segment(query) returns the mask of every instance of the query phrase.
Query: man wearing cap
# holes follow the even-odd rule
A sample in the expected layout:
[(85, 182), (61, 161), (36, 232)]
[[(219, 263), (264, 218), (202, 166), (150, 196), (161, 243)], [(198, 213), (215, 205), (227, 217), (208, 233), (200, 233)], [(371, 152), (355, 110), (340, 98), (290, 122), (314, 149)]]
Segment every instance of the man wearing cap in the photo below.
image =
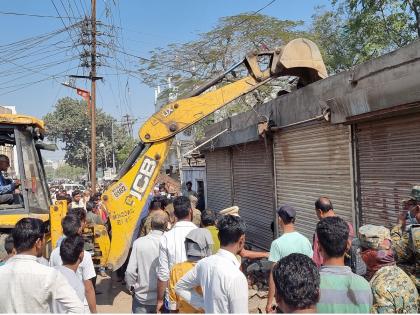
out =
[(413, 186), (408, 200), (403, 201), (403, 205), (404, 211), (399, 215), (398, 224), (391, 229), (392, 246), (395, 253), (397, 265), (409, 275), (415, 284), (418, 290), (420, 290), (420, 185)]
[(14, 195), (15, 191), (20, 185), (20, 181), (18, 180), (5, 179), (2, 172), (6, 172), (10, 165), (9, 159), (6, 155), (0, 154), (0, 204), (13, 204), (14, 200), (18, 200)]
[(365, 225), (359, 228), (359, 239), (362, 249), (361, 255), (367, 267), (366, 279), (370, 280), (370, 285), (372, 289), (373, 301), (371, 312), (376, 313), (417, 313), (418, 310), (417, 305), (418, 295), (416, 287), (410, 278), (403, 270), (396, 266), (394, 255), (391, 245), (391, 238), (389, 229), (382, 226), (369, 225)]
[[(295, 226), (294, 226), (296, 215), (296, 211), (291, 205), (285, 205), (278, 209), (278, 223), (283, 233), (280, 237), (273, 241), (270, 248), (270, 252), (268, 260), (272, 263), (272, 267), (281, 259), (293, 253), (300, 253), (312, 258), (313, 253), (310, 241), (304, 236), (295, 230)], [(266, 313), (273, 313), (274, 311), (275, 284), (273, 279), (272, 270), (269, 277), (269, 291), (266, 309)]]
[(220, 241), (218, 237), (218, 230), (216, 226), (217, 220), (216, 214), (213, 210), (207, 209), (202, 212), (201, 219), (201, 226), (207, 229), (210, 233), (212, 237), (213, 241), (212, 253), (215, 254), (220, 248)]
[[(169, 311), (177, 311), (182, 314), (197, 313), (203, 313), (203, 311), (195, 308), (188, 303), (175, 293), (175, 289), (176, 283), (202, 259), (202, 258), (210, 256), (212, 252), (213, 241), (211, 233), (205, 228), (200, 228), (190, 231), (185, 240), (185, 244), (187, 257), (187, 261), (174, 265), (170, 273), (169, 290)], [(197, 287), (196, 290), (198, 294), (202, 295), (202, 291), (200, 287)]]

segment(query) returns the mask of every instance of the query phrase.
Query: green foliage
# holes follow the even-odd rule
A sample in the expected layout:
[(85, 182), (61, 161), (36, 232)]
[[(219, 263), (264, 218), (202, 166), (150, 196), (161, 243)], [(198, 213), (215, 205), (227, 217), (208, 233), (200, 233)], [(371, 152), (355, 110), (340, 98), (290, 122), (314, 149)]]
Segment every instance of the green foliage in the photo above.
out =
[(131, 152), (138, 142), (132, 138), (126, 138), (126, 142), (116, 151), (116, 160), (119, 165), (121, 165), (128, 157)]
[[(144, 83), (153, 87), (160, 85), (166, 86), (169, 77), (174, 88), (161, 94), (160, 100), (165, 103), (171, 100), (170, 93), (179, 99), (220, 73), (225, 71), (243, 58), (248, 53), (255, 50), (261, 51), (273, 49), (286, 43), (295, 38), (308, 35), (300, 29), (304, 26), (302, 21), (281, 20), (262, 14), (245, 13), (221, 18), (213, 29), (207, 32), (199, 34), (197, 39), (189, 42), (177, 44), (171, 44), (164, 48), (157, 48), (151, 51), (150, 60), (141, 60), (139, 72)], [(249, 110), (257, 101), (245, 102), (243, 97), (227, 106), (218, 115), (222, 118), (230, 114)], [(203, 126), (214, 119), (212, 114), (210, 117), (194, 126), (194, 133), (197, 139), (201, 135)], [(227, 83), (234, 79), (233, 77), (220, 83), (219, 86)], [(239, 77), (243, 72), (237, 71)]]
[(153, 87), (157, 85), (166, 85), (168, 76), (177, 88), (178, 95), (182, 95), (186, 92), (200, 85), (217, 74), (228, 69), (233, 64), (243, 58), (245, 54), (253, 50), (264, 50), (268, 48), (274, 48), (288, 42), (294, 38), (302, 36), (303, 32), (298, 29), (303, 25), (302, 21), (281, 20), (261, 14), (244, 13), (239, 15), (220, 18), (217, 25), (211, 30), (198, 35), (198, 39), (190, 42), (178, 44), (171, 44), (164, 48), (157, 48), (151, 51), (150, 61), (146, 60), (141, 61), (139, 70), (145, 84)]
[(330, 73), (334, 73), (349, 69), (355, 65), (406, 45), (420, 36), (419, 14), (420, 10), (420, 1), (396, 0), (332, 0), (332, 4), (336, 7), (331, 11), (324, 11), (318, 7), (313, 17), (311, 32), (314, 40), (322, 51), (325, 63)]
[[(48, 140), (64, 142), (65, 159), (68, 164), (72, 166), (85, 167), (90, 153), (90, 138), (91, 124), (88, 116), (86, 102), (77, 100), (68, 97), (59, 100), (56, 105), (54, 111), (49, 113), (43, 118), (46, 123), (47, 133)], [(114, 143), (116, 156), (124, 157), (123, 152), (128, 148), (134, 140), (130, 138), (127, 132), (115, 123), (115, 119), (98, 108), (96, 112), (97, 136), (97, 145), (96, 149), (98, 166), (105, 167), (105, 154), (108, 167), (112, 167), (112, 144), (111, 125), (114, 121)], [(116, 160), (121, 163), (120, 159)], [(101, 144), (105, 145), (102, 148)]]
[(52, 167), (48, 166), (45, 167), (46, 174), (48, 179), (63, 178), (67, 179), (76, 180), (80, 179), (82, 176), (87, 174), (87, 173), (86, 169), (79, 167), (72, 166), (67, 164), (65, 164), (58, 167), (55, 171)]

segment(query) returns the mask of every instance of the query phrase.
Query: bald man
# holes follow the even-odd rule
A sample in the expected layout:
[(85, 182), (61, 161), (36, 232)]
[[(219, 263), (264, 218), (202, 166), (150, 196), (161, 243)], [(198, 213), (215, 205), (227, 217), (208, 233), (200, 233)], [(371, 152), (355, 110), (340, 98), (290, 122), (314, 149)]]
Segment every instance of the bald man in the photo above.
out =
[(157, 298), (157, 275), (155, 271), (158, 265), (159, 249), (160, 240), (168, 224), (168, 214), (162, 210), (155, 210), (151, 215), (151, 231), (145, 236), (138, 238), (133, 244), (132, 250), (125, 275), (126, 284), (133, 297), (132, 308), (132, 313), (155, 313)]
[[(315, 205), (315, 211), (317, 216), (319, 220), (323, 219), (327, 217), (332, 217), (336, 216), (333, 207), (332, 203), (329, 198), (325, 197), (321, 197), (316, 200)], [(319, 269), (323, 263), (323, 258), (319, 252), (319, 245), (318, 240), (316, 232), (313, 237), (313, 260)], [(349, 229), (349, 240), (352, 241), (354, 237), (354, 229), (351, 223), (347, 222)]]

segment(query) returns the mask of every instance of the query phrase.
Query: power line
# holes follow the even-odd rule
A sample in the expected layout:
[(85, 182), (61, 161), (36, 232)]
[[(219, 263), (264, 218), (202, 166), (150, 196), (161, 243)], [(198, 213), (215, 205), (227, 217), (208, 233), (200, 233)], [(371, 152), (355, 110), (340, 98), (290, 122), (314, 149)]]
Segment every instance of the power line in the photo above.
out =
[[(47, 81), (51, 79), (54, 79), (58, 77), (62, 77), (66, 75), (60, 75), (60, 74), (69, 72), (69, 71), (74, 69), (78, 67), (74, 67), (69, 69), (68, 69), (57, 74), (51, 76), (47, 78), (42, 79), (35, 81), (25, 83), (17, 85), (15, 85), (16, 89), (2, 93), (0, 95), (1, 96), (17, 91), (36, 84)], [(9, 86), (9, 88), (13, 88), (13, 86)]]
[(58, 10), (56, 4), (55, 6), (54, 0), (50, 0), (54, 7), (64, 27), (68, 33), (70, 38), (73, 43), (75, 48), (78, 50), (79, 54), (81, 54), (81, 52), (78, 48), (78, 47), (71, 34), (68, 27), (66, 25), (64, 21), (62, 16), (60, 14)]
[[(0, 14), (5, 15), (22, 16), (32, 17), (43, 18), (50, 18), (59, 19), (61, 18), (60, 16), (44, 15), (32, 14), (26, 13), (12, 12), (0, 11)], [(68, 16), (62, 18), (70, 18), (77, 19), (79, 18), (77, 17), (66, 17)]]
[[(153, 60), (128, 52), (122, 47), (113, 47), (111, 49), (124, 55), (132, 57), (147, 62), (152, 62), (163, 67), (166, 67), (171, 69), (188, 73), (195, 76), (197, 72), (182, 68), (173, 66), (173, 65), (155, 60)], [(255, 15), (268, 7), (278, 0), (272, 0), (259, 9), (253, 12), (251, 15)], [(250, 17), (244, 19), (231, 27), (235, 28), (238, 27), (251, 19)], [(209, 44), (213, 42), (222, 36), (218, 35), (201, 46), (204, 47)], [(109, 25), (103, 24), (112, 28), (124, 29), (120, 26)], [(117, 71), (121, 69), (115, 68)], [(123, 70), (128, 71), (127, 68)], [(134, 71), (129, 71), (132, 72)]]
[[(251, 16), (253, 16), (257, 14), (277, 1), (278, 0), (271, 0), (271, 1), (267, 3), (267, 4), (251, 14)], [(236, 28), (242, 25), (251, 19), (252, 18), (248, 17), (244, 19), (236, 24), (232, 26), (232, 28)], [(216, 36), (209, 41), (207, 42), (203, 45), (201, 46), (203, 47), (206, 45), (214, 43), (215, 40), (219, 39), (222, 35), (221, 34), (217, 36)]]
[[(54, 67), (67, 62), (70, 61), (77, 59), (77, 57), (72, 57), (66, 60), (61, 60), (56, 62), (52, 62), (48, 64), (49, 65), (41, 68), (35, 69), (33, 69), (24, 67), (25, 70), (34, 73), (32, 74), (37, 74), (49, 77), (50, 78), (54, 76), (55, 75), (46, 74), (41, 72), (41, 70), (44, 70), (48, 68)], [(10, 82), (13, 82), (19, 79), (24, 78), (25, 78), (32, 75), (26, 74), (26, 71), (25, 74), (19, 77), (14, 78), (10, 78), (7, 82), (2, 82), (2, 84)], [(16, 86), (14, 85), (10, 86), (0, 86), (0, 89), (5, 89)], [(18, 66), (17, 63), (16, 66)]]

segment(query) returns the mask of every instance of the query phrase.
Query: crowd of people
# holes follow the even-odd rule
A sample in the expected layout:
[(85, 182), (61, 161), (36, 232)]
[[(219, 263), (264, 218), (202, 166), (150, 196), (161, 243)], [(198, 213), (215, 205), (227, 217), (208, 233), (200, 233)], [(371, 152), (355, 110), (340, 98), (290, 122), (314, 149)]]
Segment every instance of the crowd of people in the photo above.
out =
[(134, 243), (126, 273), (127, 287), (133, 296), (132, 313), (165, 313), (169, 312), (192, 313), (248, 313), (248, 283), (241, 266), (241, 258), (257, 259), (267, 257), (272, 264), (269, 279), (269, 290), (266, 309), (267, 313), (279, 312), (288, 313), (300, 312), (329, 313), (417, 313), (419, 305), (419, 284), (418, 253), (413, 248), (410, 239), (411, 228), (420, 222), (420, 187), (414, 187), (411, 198), (404, 203), (408, 211), (402, 214), (398, 223), (391, 231), (384, 226), (366, 225), (360, 227), (356, 236), (353, 226), (336, 215), (331, 201), (325, 196), (315, 201), (314, 210), (319, 220), (311, 242), (297, 230), (295, 225), (297, 211), (287, 204), (278, 209), (278, 224), (282, 233), (280, 237), (273, 241), (269, 253), (252, 251), (244, 249), (246, 229), (245, 223), (239, 216), (239, 207), (233, 207), (216, 212), (209, 210), (201, 211), (200, 224), (196, 223), (194, 198), (192, 194), (175, 198), (171, 204), (157, 196), (151, 202), (149, 215), (143, 220), (143, 233)]
[(90, 190), (81, 191), (75, 190), (70, 194), (63, 190), (58, 190), (52, 196), (54, 200), (66, 200), (68, 208), (66, 215), (61, 222), (63, 235), (57, 242), (55, 249), (49, 254), (49, 260), (43, 257), (45, 250), (45, 233), (47, 233), (47, 226), (41, 220), (33, 218), (25, 218), (20, 220), (5, 241), (6, 258), (0, 262), (0, 278), (3, 284), (0, 293), (0, 312), (27, 313), (44, 313), (48, 312), (61, 313), (73, 312), (82, 313), (96, 313), (96, 293), (95, 288), (97, 272), (103, 276), (108, 277), (103, 267), (95, 267), (92, 258), (92, 251), (94, 247), (86, 242), (82, 236), (86, 226), (101, 225), (110, 228), (107, 210), (101, 199), (101, 193), (92, 194)]
[[(236, 206), (218, 211), (196, 209), (198, 199), (192, 192), (172, 199), (156, 191), (150, 202), (148, 215), (141, 219), (137, 238), (132, 245), (125, 272), (125, 283), (132, 296), (132, 313), (248, 313), (248, 280), (241, 264), (243, 258), (254, 259), (267, 259), (271, 264), (268, 281), (269, 285), (266, 313), (417, 313), (419, 308), (419, 251), (415, 249), (420, 218), (420, 187), (415, 186), (410, 197), (404, 204), (408, 211), (402, 214), (397, 225), (390, 230), (384, 226), (362, 225), (356, 234), (352, 225), (336, 215), (331, 201), (326, 196), (314, 201), (314, 211), (319, 219), (311, 241), (296, 229), (298, 210), (289, 205), (282, 205), (277, 212), (281, 236), (273, 241), (269, 253), (245, 249), (247, 227)], [(58, 193), (56, 199), (67, 199), (70, 207), (62, 222), (64, 236), (59, 240), (48, 261), (42, 257), (46, 232), (42, 220), (24, 217), (16, 225), (5, 244), (9, 256), (0, 270), (2, 286), (0, 293), (0, 312), (63, 313), (96, 312), (95, 284), (96, 274), (90, 253), (84, 249), (82, 232), (86, 224), (107, 224), (106, 210), (102, 208), (98, 198), (75, 190), (71, 196)]]

